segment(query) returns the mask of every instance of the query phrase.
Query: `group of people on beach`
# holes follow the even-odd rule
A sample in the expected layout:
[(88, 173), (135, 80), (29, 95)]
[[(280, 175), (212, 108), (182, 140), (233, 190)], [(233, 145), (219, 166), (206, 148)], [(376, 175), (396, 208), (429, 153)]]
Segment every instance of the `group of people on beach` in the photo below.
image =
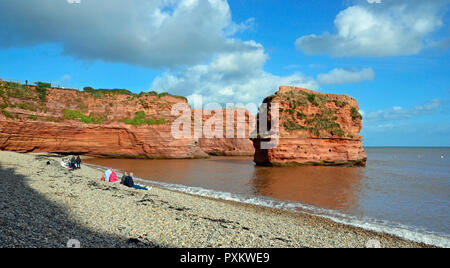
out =
[[(121, 178), (120, 183), (121, 184), (126, 186), (132, 188), (140, 190), (148, 190), (148, 188), (138, 185), (135, 184), (133, 179), (134, 175), (133, 173), (129, 173), (125, 172)], [(118, 176), (118, 172), (116, 169), (112, 170), (108, 168), (105, 172), (101, 180), (107, 182), (115, 183), (119, 182)]]
[(73, 157), (71, 158), (64, 159), (64, 157), (61, 162), (61, 166), (67, 169), (72, 170), (81, 169), (81, 161), (82, 163), (80, 156), (77, 156), (75, 159), (75, 156), (71, 156)]
[[(114, 170), (108, 168), (105, 172), (101, 179), (102, 181), (114, 183), (121, 182), (119, 183), (128, 187), (140, 190), (148, 190), (148, 188), (135, 184), (133, 178), (134, 174), (125, 172), (121, 178), (119, 182), (118, 176), (118, 172), (116, 169), (112, 169)], [(70, 157), (66, 159), (64, 157), (61, 161), (61, 166), (67, 169), (72, 170), (81, 169), (81, 160), (80, 156), (75, 157), (75, 156)]]

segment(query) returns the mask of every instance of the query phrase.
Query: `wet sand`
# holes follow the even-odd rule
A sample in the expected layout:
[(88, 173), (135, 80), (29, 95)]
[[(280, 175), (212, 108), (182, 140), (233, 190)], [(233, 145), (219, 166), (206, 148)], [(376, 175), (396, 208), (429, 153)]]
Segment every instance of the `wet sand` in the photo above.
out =
[(236, 248), (255, 247), (271, 248), (276, 247), (367, 247), (369, 241), (379, 241), (380, 247), (428, 247), (427, 245), (405, 240), (389, 235), (377, 233), (337, 223), (320, 217), (257, 206), (194, 196), (153, 187), (150, 191), (134, 190), (121, 185), (100, 181), (101, 171), (85, 166), (81, 170), (69, 171), (60, 167), (60, 158), (43, 155), (22, 154), (0, 151), (0, 203), (2, 210), (0, 217), (0, 247), (66, 247), (69, 238), (79, 240), (82, 247), (228, 247)]

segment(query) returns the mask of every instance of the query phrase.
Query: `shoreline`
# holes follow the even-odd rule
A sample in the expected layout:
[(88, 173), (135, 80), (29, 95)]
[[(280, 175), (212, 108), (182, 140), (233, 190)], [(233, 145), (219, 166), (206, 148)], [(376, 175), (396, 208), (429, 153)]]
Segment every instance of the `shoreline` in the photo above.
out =
[[(65, 247), (68, 239), (78, 239), (83, 247), (232, 247), (282, 248), (321, 247), (366, 247), (367, 242), (375, 239), (380, 242), (381, 247), (435, 247), (426, 244), (410, 241), (388, 234), (371, 231), (332, 221), (323, 217), (261, 206), (194, 195), (165, 189), (153, 186), (149, 191), (136, 190), (117, 184), (100, 182), (101, 172), (85, 165), (81, 169), (72, 172), (62, 169), (59, 164), (60, 158), (47, 156), (42, 154), (22, 154), (7, 152), (0, 152), (0, 187), (2, 205), (7, 208), (4, 214), (0, 216), (0, 245), (8, 247)], [(46, 221), (34, 220), (56, 215), (60, 214), (57, 221)], [(29, 232), (20, 232), (24, 237), (15, 232), (25, 229), (21, 223), (28, 225)], [(18, 183), (22, 184), (24, 189), (10, 186)], [(35, 205), (37, 200), (44, 206)], [(28, 196), (22, 196), (24, 190)], [(24, 213), (31, 210), (35, 213)], [(48, 167), (46, 161), (51, 163)]]

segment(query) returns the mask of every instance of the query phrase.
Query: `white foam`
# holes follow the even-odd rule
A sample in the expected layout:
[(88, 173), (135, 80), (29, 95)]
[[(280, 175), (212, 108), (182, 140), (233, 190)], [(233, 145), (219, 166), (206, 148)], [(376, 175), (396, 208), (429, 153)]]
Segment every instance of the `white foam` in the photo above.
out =
[(154, 181), (144, 180), (137, 178), (135, 179), (146, 184), (151, 184), (163, 188), (205, 197), (256, 205), (286, 210), (305, 213), (326, 218), (336, 222), (372, 231), (394, 235), (404, 239), (450, 249), (450, 239), (449, 235), (429, 231), (422, 228), (408, 226), (401, 224), (382, 220), (378, 220), (364, 217), (360, 218), (353, 216), (344, 214), (334, 210), (325, 209), (299, 203), (281, 201), (263, 197), (250, 197), (234, 193), (225, 192), (212, 190), (199, 187), (193, 187), (177, 184), (172, 184)]

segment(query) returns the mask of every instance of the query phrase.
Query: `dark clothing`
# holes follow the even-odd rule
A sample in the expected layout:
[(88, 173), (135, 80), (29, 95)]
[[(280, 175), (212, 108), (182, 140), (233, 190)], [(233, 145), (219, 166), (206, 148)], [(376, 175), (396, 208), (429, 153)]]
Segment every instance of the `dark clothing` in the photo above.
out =
[(73, 158), (71, 158), (70, 163), (70, 168), (72, 169), (76, 169), (76, 160), (73, 156)]
[(143, 190), (149, 190), (145, 187), (143, 187), (138, 185), (134, 185), (133, 189), (134, 187), (134, 189)]
[(134, 185), (134, 182), (132, 177), (130, 176), (126, 176), (124, 180), (124, 183), (123, 184), (128, 187), (132, 187), (133, 189)]
[(81, 167), (81, 158), (78, 156), (76, 160), (76, 168), (80, 169)]
[(125, 180), (127, 176), (125, 175), (123, 175), (121, 179), (121, 180), (120, 184), (124, 185)]
[(135, 185), (132, 177), (130, 176), (126, 176), (124, 179), (123, 185), (127, 186), (128, 187), (140, 190), (149, 190), (145, 187), (139, 186), (140, 185)]

